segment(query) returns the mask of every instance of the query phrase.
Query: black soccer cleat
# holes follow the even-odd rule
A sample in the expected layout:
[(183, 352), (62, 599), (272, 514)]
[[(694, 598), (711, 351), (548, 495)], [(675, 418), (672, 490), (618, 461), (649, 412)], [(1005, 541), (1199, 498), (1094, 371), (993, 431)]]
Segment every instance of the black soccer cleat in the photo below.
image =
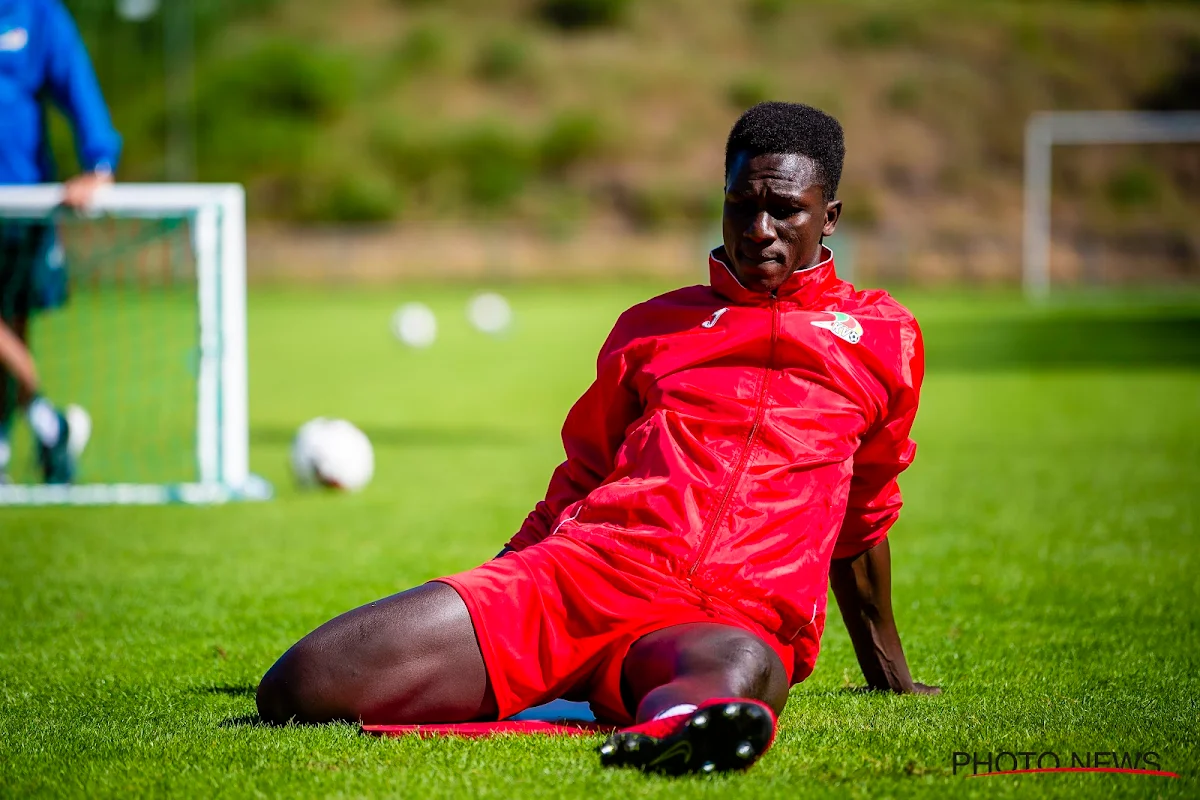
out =
[(73, 482), (76, 476), (78, 460), (86, 445), (91, 433), (91, 419), (85, 410), (77, 405), (67, 406), (66, 413), (56, 412), (60, 428), (60, 433), (55, 444), (51, 446), (38, 443), (38, 460), (42, 470), (44, 482), (48, 484), (68, 484)]
[(647, 771), (675, 775), (748, 769), (770, 747), (775, 735), (776, 720), (772, 709), (759, 701), (742, 699), (709, 700), (694, 711), (645, 723), (613, 733), (598, 749), (603, 767), (631, 766)]

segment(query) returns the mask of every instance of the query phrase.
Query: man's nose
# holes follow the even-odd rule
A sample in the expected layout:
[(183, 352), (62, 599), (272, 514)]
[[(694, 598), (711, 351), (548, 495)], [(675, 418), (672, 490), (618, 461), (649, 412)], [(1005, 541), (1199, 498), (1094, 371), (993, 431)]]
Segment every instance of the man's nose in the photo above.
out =
[(758, 242), (775, 239), (772, 217), (765, 211), (761, 211), (755, 215), (746, 233), (747, 237)]

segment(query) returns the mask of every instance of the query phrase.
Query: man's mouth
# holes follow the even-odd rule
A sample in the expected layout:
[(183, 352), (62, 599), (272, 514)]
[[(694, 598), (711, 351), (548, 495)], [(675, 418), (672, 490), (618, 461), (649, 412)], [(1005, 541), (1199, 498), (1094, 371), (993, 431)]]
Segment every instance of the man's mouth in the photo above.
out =
[(751, 254), (743, 251), (741, 254), (741, 259), (746, 266), (755, 267), (761, 267), (773, 263), (782, 263), (782, 257), (767, 253)]

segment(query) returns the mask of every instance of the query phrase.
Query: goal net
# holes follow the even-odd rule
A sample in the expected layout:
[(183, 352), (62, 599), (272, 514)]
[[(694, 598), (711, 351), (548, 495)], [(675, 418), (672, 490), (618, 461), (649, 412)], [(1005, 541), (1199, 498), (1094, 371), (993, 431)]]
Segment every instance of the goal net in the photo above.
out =
[(40, 393), (59, 407), (77, 403), (91, 418), (91, 433), (71, 485), (44, 485), (36, 459), (36, 443), (17, 402), (16, 381), (5, 375), (0, 386), (0, 430), (9, 449), (8, 483), (0, 486), (0, 505), (210, 502), (269, 496), (270, 487), (249, 473), (246, 368), (244, 194), (237, 185), (125, 185), (103, 188), (89, 212), (79, 215), (61, 208), (61, 186), (0, 187), (0, 314), (11, 330), (24, 331), (40, 377)]

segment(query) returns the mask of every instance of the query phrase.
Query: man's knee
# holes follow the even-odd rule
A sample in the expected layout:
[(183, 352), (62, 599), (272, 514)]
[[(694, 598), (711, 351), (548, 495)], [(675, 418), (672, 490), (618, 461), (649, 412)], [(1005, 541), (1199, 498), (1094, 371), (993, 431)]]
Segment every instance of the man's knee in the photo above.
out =
[(747, 634), (733, 637), (725, 643), (720, 656), (724, 673), (734, 696), (759, 699), (772, 706), (778, 714), (786, 702), (787, 692), (787, 677), (785, 668), (777, 653), (758, 637)]
[(328, 682), (321, 680), (320, 675), (324, 671), (319, 651), (302, 641), (287, 651), (266, 673), (258, 686), (256, 700), (260, 718), (270, 724), (284, 724), (289, 721), (306, 722), (327, 721), (328, 715), (322, 712), (330, 706)]

